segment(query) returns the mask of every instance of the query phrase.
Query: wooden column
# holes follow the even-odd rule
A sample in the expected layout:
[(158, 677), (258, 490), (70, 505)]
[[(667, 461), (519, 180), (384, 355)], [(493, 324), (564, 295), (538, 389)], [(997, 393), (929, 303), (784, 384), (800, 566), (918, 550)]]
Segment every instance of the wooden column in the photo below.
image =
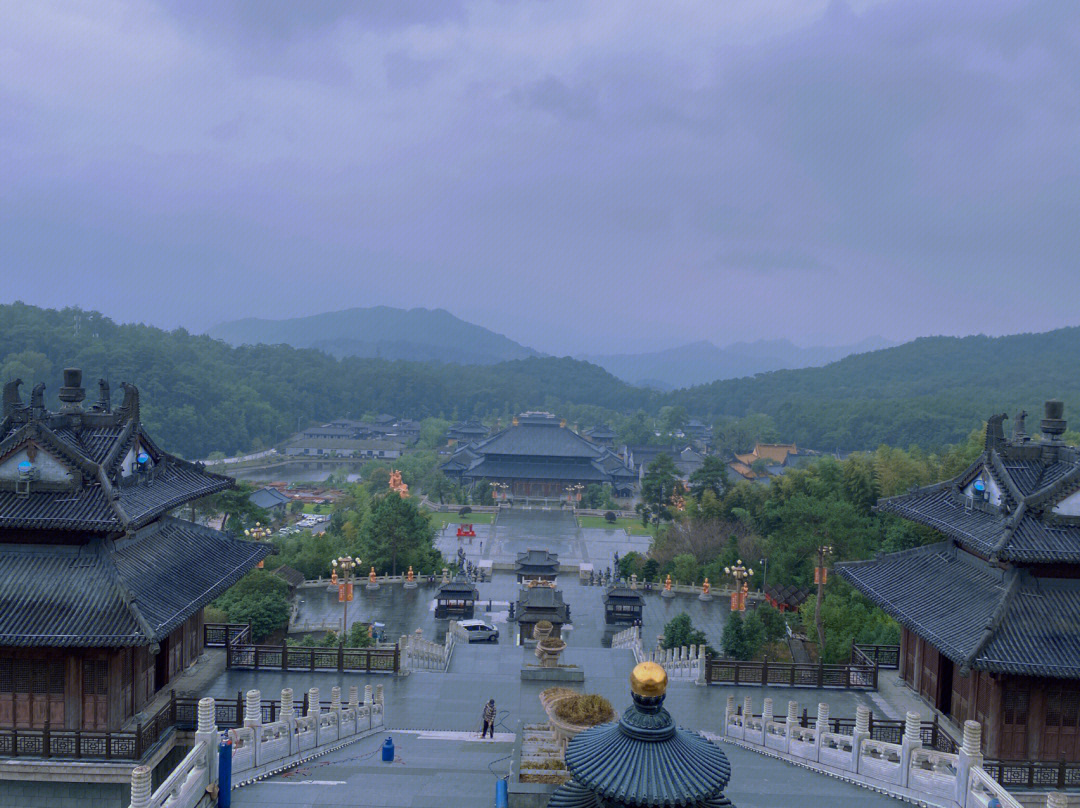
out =
[(1045, 728), (1046, 719), (1047, 699), (1045, 687), (1034, 681), (1030, 693), (1030, 704), (1027, 723), (1027, 754), (1026, 759), (1036, 761), (1043, 759), (1044, 752), (1043, 735)]
[(983, 731), (983, 737), (987, 739), (985, 755), (990, 758), (1000, 758), (1002, 721), (1002, 680), (998, 674), (984, 675), (981, 685), (989, 689), (989, 700), (986, 721)]
[(899, 655), (899, 674), (901, 679), (907, 681), (906, 658), (907, 647), (911, 640), (909, 632), (906, 627), (902, 627), (901, 631)]
[(122, 666), (121, 653), (119, 649), (110, 649), (107, 653), (108, 668), (107, 679), (107, 726), (110, 731), (118, 731), (123, 719)]
[(73, 652), (67, 654), (65, 660), (65, 729), (76, 730), (81, 729), (82, 723), (82, 660), (78, 653)]

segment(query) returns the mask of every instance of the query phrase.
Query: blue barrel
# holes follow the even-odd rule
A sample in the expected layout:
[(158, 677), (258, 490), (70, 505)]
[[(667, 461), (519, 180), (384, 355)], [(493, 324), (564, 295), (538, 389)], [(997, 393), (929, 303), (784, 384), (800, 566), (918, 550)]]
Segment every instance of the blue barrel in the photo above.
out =
[(395, 749), (392, 737), (388, 736), (382, 747), (382, 761), (387, 762), (393, 762), (395, 755)]
[(231, 740), (225, 739), (220, 743), (219, 748), (218, 808), (231, 808), (231, 786), (232, 748)]
[(499, 779), (496, 784), (495, 804), (496, 808), (508, 808), (508, 784), (506, 779)]

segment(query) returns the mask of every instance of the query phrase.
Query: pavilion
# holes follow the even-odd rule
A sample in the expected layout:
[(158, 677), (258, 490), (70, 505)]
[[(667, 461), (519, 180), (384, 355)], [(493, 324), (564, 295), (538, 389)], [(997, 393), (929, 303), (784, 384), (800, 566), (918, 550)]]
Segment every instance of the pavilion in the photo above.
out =
[(187, 503), (233, 486), (235, 482), (164, 452), (148, 435), (140, 420), (139, 390), (125, 383), (123, 404), (113, 409), (108, 383), (101, 381), (98, 403), (85, 411), (79, 369), (65, 369), (59, 413), (46, 410), (43, 383), (35, 386), (29, 405), (20, 400), (20, 379), (5, 384), (0, 432), (0, 728), (52, 728), (80, 730), (117, 730), (204, 652), (203, 607), (258, 564), (272, 549), (270, 545), (240, 540), (169, 514)]
[(837, 564), (838, 573), (901, 623), (900, 673), (905, 682), (940, 710), (960, 722), (971, 718), (983, 724), (987, 755), (1005, 760), (1080, 761), (1080, 508), (1080, 450), (1062, 442), (1066, 426), (1061, 401), (1047, 402), (1039, 441), (1025, 433), (1024, 412), (1014, 419), (1012, 440), (1004, 438), (1002, 414), (988, 419), (984, 451), (970, 467), (953, 479), (881, 501), (878, 509), (939, 530), (945, 540), (870, 560)]
[(515, 573), (519, 584), (531, 581), (555, 582), (557, 578), (559, 567), (558, 555), (547, 550), (530, 549), (524, 552), (518, 553), (515, 562)]

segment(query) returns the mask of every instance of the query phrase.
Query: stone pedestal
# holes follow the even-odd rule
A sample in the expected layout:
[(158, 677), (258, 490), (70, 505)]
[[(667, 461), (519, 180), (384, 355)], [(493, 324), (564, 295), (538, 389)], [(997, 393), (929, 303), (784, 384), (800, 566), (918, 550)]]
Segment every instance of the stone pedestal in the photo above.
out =
[(416, 589), (418, 585), (417, 581), (413, 580), (414, 581), (406, 581), (404, 584), (404, 589), (409, 590)]
[(713, 596), (709, 593), (703, 591), (698, 597), (698, 601), (709, 602), (713, 600)]
[(661, 592), (661, 596), (664, 598), (672, 598), (676, 595), (673, 590), (663, 589)]

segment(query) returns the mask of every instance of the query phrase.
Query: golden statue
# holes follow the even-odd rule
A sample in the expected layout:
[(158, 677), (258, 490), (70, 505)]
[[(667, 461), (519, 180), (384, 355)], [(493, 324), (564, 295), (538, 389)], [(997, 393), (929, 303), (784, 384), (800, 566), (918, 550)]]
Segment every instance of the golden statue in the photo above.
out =
[(409, 495), (409, 486), (402, 481), (401, 473), (398, 469), (391, 471), (389, 483), (389, 489), (398, 493), (401, 498), (407, 498)]
[(671, 591), (672, 587), (672, 581), (670, 573), (666, 577), (665, 585), (664, 586), (666, 591)]
[(373, 566), (371, 566), (369, 574), (369, 581), (372, 585), (376, 583), (376, 574), (375, 570)]
[(413, 569), (410, 564), (408, 569), (407, 576), (407, 581), (411, 583), (414, 581), (414, 573)]
[(705, 578), (702, 588), (703, 594), (709, 595), (710, 591), (710, 584), (708, 578)]

